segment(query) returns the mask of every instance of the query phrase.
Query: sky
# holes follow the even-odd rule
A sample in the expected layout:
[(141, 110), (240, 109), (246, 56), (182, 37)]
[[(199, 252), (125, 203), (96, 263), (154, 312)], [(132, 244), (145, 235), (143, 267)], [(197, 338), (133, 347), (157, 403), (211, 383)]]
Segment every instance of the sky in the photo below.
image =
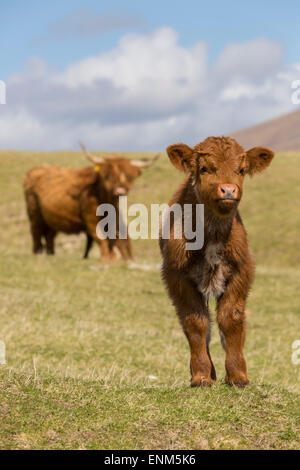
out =
[(1, 4), (0, 53), (0, 79), (6, 83), (6, 104), (0, 104), (0, 148), (41, 150), (64, 149), (76, 149), (79, 137), (90, 148), (108, 150), (161, 150), (171, 143), (182, 141), (192, 145), (209, 135), (227, 134), (297, 109), (291, 100), (291, 83), (300, 78), (299, 25), (300, 3), (296, 1), (253, 1), (249, 2), (227, 1), (166, 0), (138, 1), (54, 0), (50, 2), (35, 0), (12, 0)]

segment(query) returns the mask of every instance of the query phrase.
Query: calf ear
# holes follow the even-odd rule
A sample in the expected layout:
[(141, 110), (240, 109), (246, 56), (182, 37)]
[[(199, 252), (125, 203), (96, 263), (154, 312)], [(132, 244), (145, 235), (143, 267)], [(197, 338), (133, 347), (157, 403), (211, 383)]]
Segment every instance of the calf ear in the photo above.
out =
[(193, 153), (193, 149), (189, 147), (189, 146), (182, 143), (177, 143), (179, 144), (175, 144), (168, 146), (166, 150), (171, 161), (174, 166), (181, 171), (185, 171), (186, 172), (190, 170), (191, 166), (191, 161)]
[(251, 176), (254, 174), (262, 171), (269, 166), (274, 156), (274, 152), (268, 148), (262, 147), (254, 147), (246, 152), (248, 168), (248, 172)]

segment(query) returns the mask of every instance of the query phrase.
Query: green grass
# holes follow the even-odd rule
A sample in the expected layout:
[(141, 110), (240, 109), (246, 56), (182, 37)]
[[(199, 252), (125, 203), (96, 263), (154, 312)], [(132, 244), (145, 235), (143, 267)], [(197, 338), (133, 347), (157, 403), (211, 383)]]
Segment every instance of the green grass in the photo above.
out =
[[(300, 167), (300, 154), (278, 154), (267, 172), (247, 182), (241, 212), (249, 234), (250, 242), (257, 264), (256, 278), (248, 304), (249, 315), (246, 355), (251, 386), (243, 390), (224, 386), (224, 356), (214, 324), (211, 350), (219, 381), (209, 390), (189, 389), (189, 359), (188, 346), (160, 279), (159, 272), (133, 269), (121, 262), (107, 268), (100, 263), (97, 247), (93, 248), (90, 259), (82, 260), (84, 237), (60, 235), (57, 240), (57, 255), (53, 257), (31, 255), (31, 243), (22, 192), (22, 179), (27, 169), (44, 162), (80, 168), (85, 162), (80, 153), (65, 152), (44, 154), (4, 152), (0, 153), (1, 216), (0, 247), (0, 340), (5, 341), (7, 350), (7, 365), (0, 365), (0, 449), (7, 449), (136, 449), (202, 449), (299, 449), (299, 366), (291, 364), (292, 342), (299, 338), (299, 221), (297, 204), (299, 193), (297, 177)], [(165, 203), (183, 177), (172, 169), (165, 156), (138, 180), (130, 195), (130, 202)], [(160, 260), (157, 241), (136, 240), (134, 246), (137, 262), (155, 264)]]

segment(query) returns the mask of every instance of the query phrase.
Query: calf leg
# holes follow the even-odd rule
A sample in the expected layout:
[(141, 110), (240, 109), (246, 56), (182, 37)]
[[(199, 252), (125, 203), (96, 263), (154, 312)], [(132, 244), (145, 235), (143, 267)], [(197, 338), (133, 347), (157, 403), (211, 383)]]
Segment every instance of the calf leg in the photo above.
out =
[(206, 343), (207, 353), (211, 363), (211, 378), (212, 380), (216, 380), (216, 373), (214, 365), (212, 361), (209, 348), (210, 338), (210, 323), (208, 329), (208, 330), (206, 338)]
[(209, 321), (208, 316), (196, 314), (187, 314), (182, 321), (183, 328), (189, 343), (191, 356), (190, 362), (191, 376), (191, 387), (202, 386), (210, 386), (216, 377), (215, 370), (210, 357), (206, 341), (207, 332), (209, 327)]
[(191, 382), (191, 387), (202, 386), (210, 386), (216, 377), (215, 369), (212, 362), (209, 351), (210, 323), (209, 316), (209, 312), (203, 297), (191, 282), (180, 276), (177, 272), (173, 273), (168, 272), (168, 274), (164, 273), (164, 275), (169, 292), (174, 304), (185, 334), (189, 344), (191, 357), (190, 358)]
[(225, 299), (223, 299), (218, 303), (217, 312), (217, 318), (221, 334), (222, 344), (226, 353), (225, 365), (226, 371), (226, 376), (225, 380), (228, 384), (242, 387), (248, 384), (249, 382), (247, 375), (246, 362), (244, 357), (243, 350), (245, 339), (245, 321), (244, 302), (227, 303), (225, 294)]

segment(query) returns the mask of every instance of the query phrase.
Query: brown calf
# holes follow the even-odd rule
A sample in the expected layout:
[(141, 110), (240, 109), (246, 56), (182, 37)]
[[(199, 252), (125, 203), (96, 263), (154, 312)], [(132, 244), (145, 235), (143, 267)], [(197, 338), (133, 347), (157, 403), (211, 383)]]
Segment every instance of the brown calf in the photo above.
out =
[(107, 203), (113, 204), (118, 212), (118, 196), (127, 194), (137, 177), (142, 173), (142, 169), (151, 165), (154, 160), (131, 160), (119, 157), (105, 159), (92, 157), (83, 147), (85, 154), (93, 163), (94, 167), (86, 167), (78, 170), (48, 166), (33, 168), (27, 174), (24, 181), (24, 190), (33, 243), (33, 252), (38, 253), (42, 251), (42, 236), (46, 242), (46, 250), (48, 254), (54, 254), (54, 240), (57, 233), (61, 232), (69, 234), (76, 234), (84, 231), (87, 235), (87, 245), (85, 253), (86, 258), (93, 240), (97, 242), (100, 248), (102, 259), (115, 258), (114, 245), (120, 250), (122, 257), (126, 260), (126, 249), (130, 258), (133, 257), (129, 238), (122, 240), (98, 239), (96, 232), (96, 227), (99, 219), (96, 215), (97, 208), (100, 204)]
[(245, 336), (245, 305), (254, 274), (254, 265), (248, 245), (247, 235), (237, 208), (242, 196), (244, 175), (252, 175), (265, 169), (270, 163), (274, 155), (273, 151), (266, 148), (258, 147), (245, 151), (235, 140), (225, 137), (210, 137), (192, 148), (182, 143), (171, 145), (166, 149), (172, 163), (176, 168), (188, 174), (187, 178), (171, 200), (169, 205), (177, 204), (181, 205), (183, 218), (184, 204), (192, 204), (193, 209), (198, 204), (204, 204), (204, 246), (199, 250), (186, 250), (186, 238), (176, 239), (174, 235), (174, 219), (171, 225), (170, 239), (160, 239), (160, 246), (163, 260), (162, 275), (190, 346), (191, 358), (191, 386), (210, 386), (216, 378), (215, 369), (209, 353), (210, 327), (210, 320), (208, 308), (208, 298), (213, 295), (217, 301), (217, 319), (222, 344), (226, 353), (226, 383), (243, 387), (249, 383), (243, 351)]

